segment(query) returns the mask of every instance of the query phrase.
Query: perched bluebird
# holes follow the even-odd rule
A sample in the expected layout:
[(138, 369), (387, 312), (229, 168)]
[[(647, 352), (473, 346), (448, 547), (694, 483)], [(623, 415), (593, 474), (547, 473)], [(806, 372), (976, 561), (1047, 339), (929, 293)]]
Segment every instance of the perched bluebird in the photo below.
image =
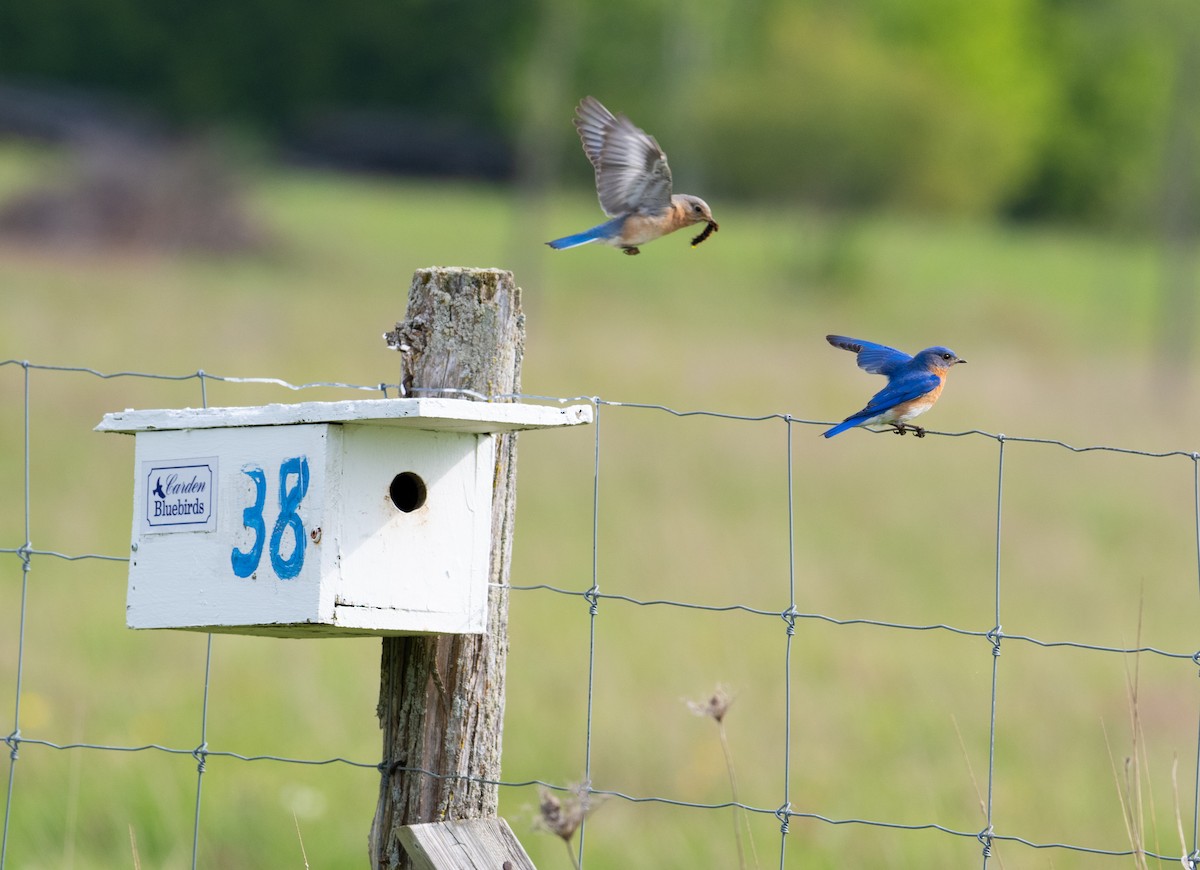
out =
[(580, 135), (585, 153), (594, 167), (598, 197), (603, 210), (612, 219), (583, 232), (547, 242), (555, 250), (571, 248), (595, 241), (621, 248), (627, 255), (639, 254), (638, 246), (690, 225), (706, 222), (706, 229), (692, 240), (694, 247), (719, 228), (708, 205), (700, 198), (688, 195), (672, 195), (672, 177), (666, 156), (654, 138), (635, 126), (623, 115), (614, 116), (595, 98), (588, 96), (578, 106), (574, 123)]
[(864, 408), (822, 434), (828, 438), (854, 427), (879, 423), (892, 425), (897, 433), (902, 435), (911, 428), (919, 438), (925, 436), (923, 427), (907, 425), (909, 421), (931, 408), (942, 392), (949, 369), (956, 364), (967, 362), (946, 347), (934, 346), (921, 351), (914, 357), (893, 348), (871, 342), (828, 334), (827, 339), (832, 346), (857, 353), (857, 365), (869, 373), (885, 375), (888, 379), (888, 385), (874, 395)]

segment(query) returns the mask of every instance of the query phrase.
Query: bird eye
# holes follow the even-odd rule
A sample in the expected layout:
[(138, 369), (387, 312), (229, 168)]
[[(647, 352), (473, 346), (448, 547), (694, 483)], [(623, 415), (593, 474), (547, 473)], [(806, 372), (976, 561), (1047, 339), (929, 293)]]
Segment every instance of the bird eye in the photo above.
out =
[(942, 355), (943, 359), (948, 361), (952, 359), (953, 355), (950, 353), (945, 353)]
[(699, 205), (695, 205), (694, 204), (693, 209), (695, 213), (700, 214), (702, 213), (702, 209)]

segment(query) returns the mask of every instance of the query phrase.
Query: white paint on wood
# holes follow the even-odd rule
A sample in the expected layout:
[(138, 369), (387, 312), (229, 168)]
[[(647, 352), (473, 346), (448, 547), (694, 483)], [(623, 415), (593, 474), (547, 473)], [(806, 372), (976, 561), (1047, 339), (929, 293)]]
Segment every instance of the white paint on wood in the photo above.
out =
[[(380, 608), (406, 611), (429, 632), (483, 632), (487, 599), (487, 575), (491, 528), (490, 511), (494, 462), (493, 436), (457, 432), (397, 431), (373, 426), (341, 426), (343, 459), (339, 492), (343, 502), (339, 508), (342, 524), (337, 536), (341, 577), (335, 603), (345, 619), (347, 608)], [(395, 474), (412, 471), (426, 483), (426, 504), (409, 514), (398, 510), (389, 497), (389, 487)]]
[[(382, 634), (481, 633), (486, 630), (496, 432), (590, 423), (591, 406), (557, 407), (444, 399), (405, 399), (234, 408), (130, 411), (106, 415), (98, 430), (135, 434), (135, 485), (127, 621), (131, 628), (175, 628), (283, 636)], [(389, 492), (394, 479), (404, 473), (420, 481), (425, 500), (412, 511), (400, 510)], [(178, 495), (164, 510), (192, 509), (209, 514), (206, 523), (156, 523), (147, 518), (173, 490)], [(191, 468), (186, 479), (169, 477), (175, 467)]]
[(410, 859), (413, 870), (514, 870), (536, 870), (534, 865), (503, 818), (492, 818), (421, 824), (400, 827), (397, 832), (401, 844)]
[[(135, 442), (135, 469), (149, 463), (196, 456), (220, 456), (215, 529), (165, 534), (142, 533), (137, 515), (152, 481), (139, 474), (134, 487), (134, 517), (126, 623), (133, 628), (196, 628), (332, 622), (335, 591), (321, 582), (324, 575), (337, 573), (336, 549), (325, 544), (323, 525), (331, 518), (326, 508), (329, 482), (340, 475), (341, 451), (329, 443), (340, 434), (327, 426), (296, 426), (279, 429), (241, 430), (234, 435), (226, 430), (179, 430), (139, 435)], [(296, 512), (305, 534), (303, 565), (296, 577), (281, 580), (273, 570), (270, 557), (271, 538), (280, 513), (278, 490), (281, 463), (293, 457), (304, 457), (309, 467), (309, 486)], [(257, 501), (256, 481), (245, 471), (258, 468), (266, 485), (261, 533), (245, 526), (245, 511)], [(234, 550), (251, 554), (259, 535), (263, 538), (258, 566), (248, 577), (238, 577), (233, 568)], [(297, 544), (293, 528), (286, 528), (279, 537), (278, 550), (283, 558), (294, 557)], [(311, 533), (321, 527), (321, 544), (314, 544)]]
[(556, 406), (521, 403), (497, 403), (443, 398), (410, 398), (298, 403), (245, 407), (128, 410), (106, 414), (95, 430), (130, 434), (142, 431), (292, 425), (317, 422), (356, 423), (448, 431), (490, 433), (586, 424), (592, 421), (591, 405)]

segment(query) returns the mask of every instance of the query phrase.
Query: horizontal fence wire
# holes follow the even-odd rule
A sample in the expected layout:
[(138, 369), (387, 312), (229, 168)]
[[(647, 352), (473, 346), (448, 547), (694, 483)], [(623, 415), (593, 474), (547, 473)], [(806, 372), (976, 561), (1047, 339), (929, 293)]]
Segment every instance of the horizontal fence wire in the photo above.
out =
[[(199, 383), (202, 407), (208, 407), (206, 384), (265, 385), (297, 392), (319, 388), (374, 393), (388, 399), (405, 395), (399, 384), (362, 385), (337, 382), (291, 383), (280, 378), (218, 375), (201, 369), (180, 374), (127, 371), (104, 372), (91, 367), (39, 364), (26, 360), (0, 359), (0, 368), (19, 367), (24, 375), (18, 407), (0, 407), (0, 416), (23, 415), (23, 479), (24, 541), (17, 546), (0, 547), (0, 555), (16, 556), (23, 572), (19, 597), (13, 728), (3, 740), (10, 753), (0, 859), (0, 869), (6, 865), (12, 811), (19, 794), (14, 787), (14, 776), (23, 746), (56, 751), (90, 751), (132, 754), (151, 753), (192, 756), (198, 764), (191, 866), (197, 866), (205, 762), (210, 758), (310, 766), (339, 766), (374, 770), (382, 776), (399, 770), (439, 779), (461, 779), (506, 789), (544, 788), (552, 791), (703, 811), (739, 810), (780, 821), (779, 867), (785, 867), (789, 821), (808, 820), (832, 826), (857, 826), (896, 831), (930, 831), (979, 842), (985, 870), (996, 842), (1012, 843), (1037, 850), (1054, 850), (1098, 856), (1143, 858), (1200, 869), (1200, 719), (1198, 715), (1190, 853), (1171, 855), (1140, 849), (1108, 849), (1065, 842), (1045, 842), (994, 830), (990, 793), (996, 776), (994, 750), (999, 704), (996, 679), (1002, 642), (1130, 656), (1146, 654), (1200, 665), (1200, 650), (1168, 650), (1149, 645), (1117, 646), (1005, 633), (1000, 624), (1004, 453), (1008, 444), (1035, 445), (1079, 454), (1096, 452), (1151, 459), (1185, 459), (1191, 463), (1197, 576), (1200, 580), (1200, 452), (1183, 450), (1153, 451), (1107, 445), (1076, 446), (1055, 438), (1012, 436), (975, 429), (953, 432), (926, 429), (927, 436), (988, 439), (998, 444), (994, 622), (991, 627), (964, 627), (941, 623), (919, 624), (801, 611), (795, 601), (794, 507), (792, 497), (792, 426), (827, 426), (837, 422), (798, 418), (786, 413), (746, 415), (710, 409), (681, 410), (657, 403), (611, 401), (594, 395), (561, 397), (522, 393), (486, 396), (469, 390), (423, 389), (411, 392), (493, 401), (522, 401), (561, 404), (586, 402), (594, 407), (591, 583), (582, 591), (546, 583), (509, 585), (511, 592), (579, 598), (589, 613), (585, 778), (582, 786), (537, 779), (509, 780), (446, 774), (421, 768), (341, 757), (301, 758), (267, 754), (249, 755), (207, 745), (208, 695), (213, 635), (208, 635), (199, 744), (191, 747), (174, 747), (158, 744), (120, 745), (86, 742), (61, 743), (21, 733), (21, 704), (29, 578), (35, 559), (48, 558), (70, 561), (129, 562), (128, 557), (99, 553), (79, 553), (33, 547), (31, 529), (30, 441), (31, 371), (112, 379), (141, 379)], [(790, 679), (791, 644), (796, 624), (804, 621), (920, 633), (940, 633), (981, 639), (992, 647), (991, 710), (991, 742), (986, 806), (987, 824), (982, 830), (963, 830), (936, 823), (900, 823), (879, 819), (839, 817), (794, 809), (788, 797), (791, 714)], [(783, 675), (785, 692), (782, 802), (777, 808), (734, 801), (702, 802), (597, 787), (591, 783), (591, 746), (593, 726), (593, 681), (598, 655), (596, 625), (603, 602), (642, 608), (663, 608), (714, 613), (739, 613), (780, 621), (786, 628)], [(655, 413), (676, 419), (709, 418), (752, 424), (781, 425), (786, 436), (789, 606), (778, 611), (738, 603), (710, 604), (661, 598), (642, 599), (601, 590), (599, 527), (601, 508), (599, 481), (603, 449), (601, 415), (608, 409)], [(587, 820), (580, 827), (578, 861), (584, 863)]]

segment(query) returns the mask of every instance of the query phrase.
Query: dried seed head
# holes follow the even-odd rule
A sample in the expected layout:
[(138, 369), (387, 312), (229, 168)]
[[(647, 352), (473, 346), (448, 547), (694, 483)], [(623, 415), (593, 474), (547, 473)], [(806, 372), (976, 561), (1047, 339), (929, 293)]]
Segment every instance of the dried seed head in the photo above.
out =
[(561, 800), (554, 792), (543, 786), (539, 786), (540, 803), (537, 827), (552, 833), (566, 841), (570, 841), (584, 819), (594, 807), (587, 785), (581, 784), (572, 788), (573, 794)]
[(687, 700), (687, 706), (694, 715), (712, 717), (716, 722), (721, 723), (733, 701), (733, 697), (724, 685), (718, 685), (712, 694), (708, 699), (700, 701)]

